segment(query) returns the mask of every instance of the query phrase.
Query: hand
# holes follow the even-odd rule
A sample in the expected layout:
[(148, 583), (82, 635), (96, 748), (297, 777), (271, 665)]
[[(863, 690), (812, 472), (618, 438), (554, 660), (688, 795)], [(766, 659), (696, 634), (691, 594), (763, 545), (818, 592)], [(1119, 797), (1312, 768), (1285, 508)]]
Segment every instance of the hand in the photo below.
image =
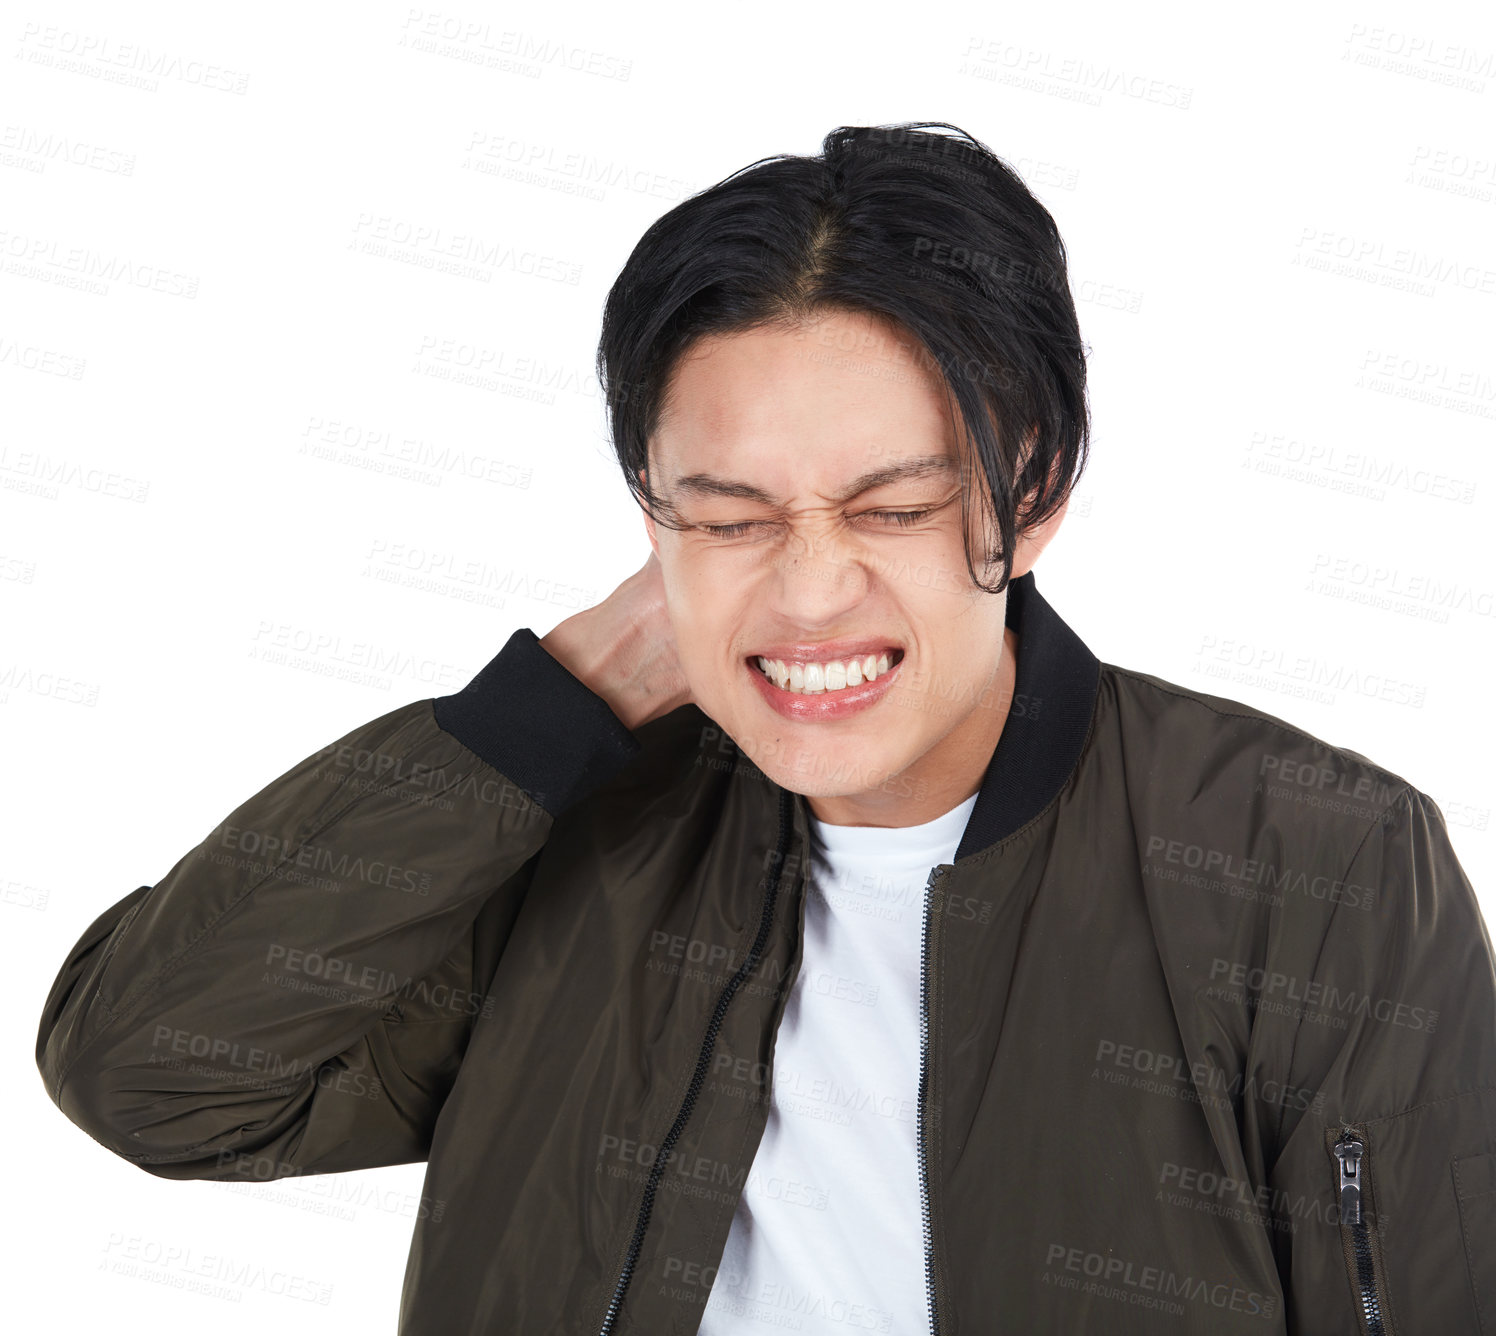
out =
[(680, 664), (674, 631), (668, 615), (662, 570), (653, 550), (641, 569), (622, 582), (602, 603), (566, 618), (538, 642), (576, 677), (606, 701), (623, 724), (631, 731), (694, 700)]

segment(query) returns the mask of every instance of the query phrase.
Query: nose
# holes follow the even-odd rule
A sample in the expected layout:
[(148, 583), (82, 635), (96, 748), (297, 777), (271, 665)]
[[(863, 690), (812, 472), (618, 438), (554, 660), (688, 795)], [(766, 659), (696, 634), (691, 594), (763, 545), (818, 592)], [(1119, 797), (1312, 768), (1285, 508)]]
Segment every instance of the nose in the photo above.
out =
[(784, 624), (799, 627), (808, 638), (818, 634), (820, 628), (844, 627), (873, 590), (874, 579), (859, 545), (819, 528), (809, 532), (793, 531), (771, 560), (775, 568), (771, 585), (772, 610)]

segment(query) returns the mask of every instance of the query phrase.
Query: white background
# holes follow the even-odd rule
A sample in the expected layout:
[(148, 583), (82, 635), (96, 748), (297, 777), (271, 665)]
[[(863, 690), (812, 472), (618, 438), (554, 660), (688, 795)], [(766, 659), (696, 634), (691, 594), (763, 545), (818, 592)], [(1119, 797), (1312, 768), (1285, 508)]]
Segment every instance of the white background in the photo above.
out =
[[(996, 7), (986, 2), (913, 9), (761, 4), (748, 9), (367, 4), (4, 6), (0, 43), (0, 691), (5, 823), (0, 908), (12, 1024), (5, 1040), (5, 1308), (71, 1331), (392, 1331), (423, 1165), (246, 1187), (160, 1181), (115, 1158), (67, 1122), (48, 1101), (33, 1064), (36, 1020), (55, 971), (88, 922), (135, 886), (155, 882), (238, 803), (314, 749), (400, 704), (457, 689), (523, 624), (541, 634), (639, 568), (648, 546), (609, 445), (592, 364), (604, 294), (644, 228), (681, 199), (765, 155), (815, 152), (834, 126), (934, 118), (966, 128), (1016, 167), (1059, 222), (1090, 360), (1095, 454), (1061, 533), (1035, 570), (1041, 592), (1102, 659), (1256, 706), (1381, 763), (1436, 799), (1489, 921), (1496, 921), (1491, 712), (1496, 284), (1496, 34), (1486, 5)], [(214, 1259), (332, 1290), (326, 1308), (248, 1282), (227, 1302), (175, 1289)], [(453, 245), (488, 255), (475, 274), (441, 272), (429, 262)], [(477, 385), (452, 377), (477, 358), (487, 369)]]

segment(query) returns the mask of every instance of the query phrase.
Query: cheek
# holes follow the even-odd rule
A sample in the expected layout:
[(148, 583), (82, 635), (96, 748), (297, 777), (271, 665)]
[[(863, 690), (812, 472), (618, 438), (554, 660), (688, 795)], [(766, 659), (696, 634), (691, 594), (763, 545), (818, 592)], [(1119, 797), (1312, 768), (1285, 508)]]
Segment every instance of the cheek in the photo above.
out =
[(676, 581), (667, 581), (667, 594), (671, 619), (683, 655), (688, 655), (700, 662), (719, 661), (735, 642), (739, 603), (730, 584), (725, 585), (710, 578), (710, 573), (696, 569), (679, 572)]
[(694, 690), (711, 690), (722, 678), (723, 662), (730, 640), (710, 616), (711, 602), (700, 602), (688, 595), (684, 599), (672, 596), (669, 605), (669, 617), (679, 661)]

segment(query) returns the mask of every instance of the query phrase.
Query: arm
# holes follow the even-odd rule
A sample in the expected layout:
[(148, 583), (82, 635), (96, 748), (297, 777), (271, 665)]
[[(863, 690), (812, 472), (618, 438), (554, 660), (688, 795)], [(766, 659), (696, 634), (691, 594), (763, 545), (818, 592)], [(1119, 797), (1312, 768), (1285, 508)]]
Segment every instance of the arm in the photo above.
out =
[[(1369, 909), (1337, 904), (1314, 972), (1316, 1012), (1302, 1019), (1295, 1037), (1292, 1083), (1324, 1095), (1292, 1132), (1271, 1174), (1274, 1202), (1289, 1225), (1280, 1246), (1291, 1331), (1320, 1334), (1496, 1333), (1496, 960), (1478, 902), (1449, 842), (1442, 814), (1430, 798), (1408, 786), (1368, 830), (1343, 879), (1374, 893)], [(1365, 1328), (1357, 1312), (1375, 1303), (1383, 1326)], [(1345, 1193), (1341, 1191), (1337, 1144), (1350, 1151)]]
[(495, 1022), (483, 1011), (490, 979), (554, 819), (624, 767), (640, 747), (607, 703), (522, 628), (461, 692), (407, 704), (362, 725), (295, 765), (231, 813), (154, 886), (140, 886), (101, 914), (84, 932), (56, 976), (41, 1017), (35, 1056), (48, 1093), (68, 1117), (111, 1151), (159, 1177), (251, 1180), (424, 1160), (434, 1124), (475, 1024)]

